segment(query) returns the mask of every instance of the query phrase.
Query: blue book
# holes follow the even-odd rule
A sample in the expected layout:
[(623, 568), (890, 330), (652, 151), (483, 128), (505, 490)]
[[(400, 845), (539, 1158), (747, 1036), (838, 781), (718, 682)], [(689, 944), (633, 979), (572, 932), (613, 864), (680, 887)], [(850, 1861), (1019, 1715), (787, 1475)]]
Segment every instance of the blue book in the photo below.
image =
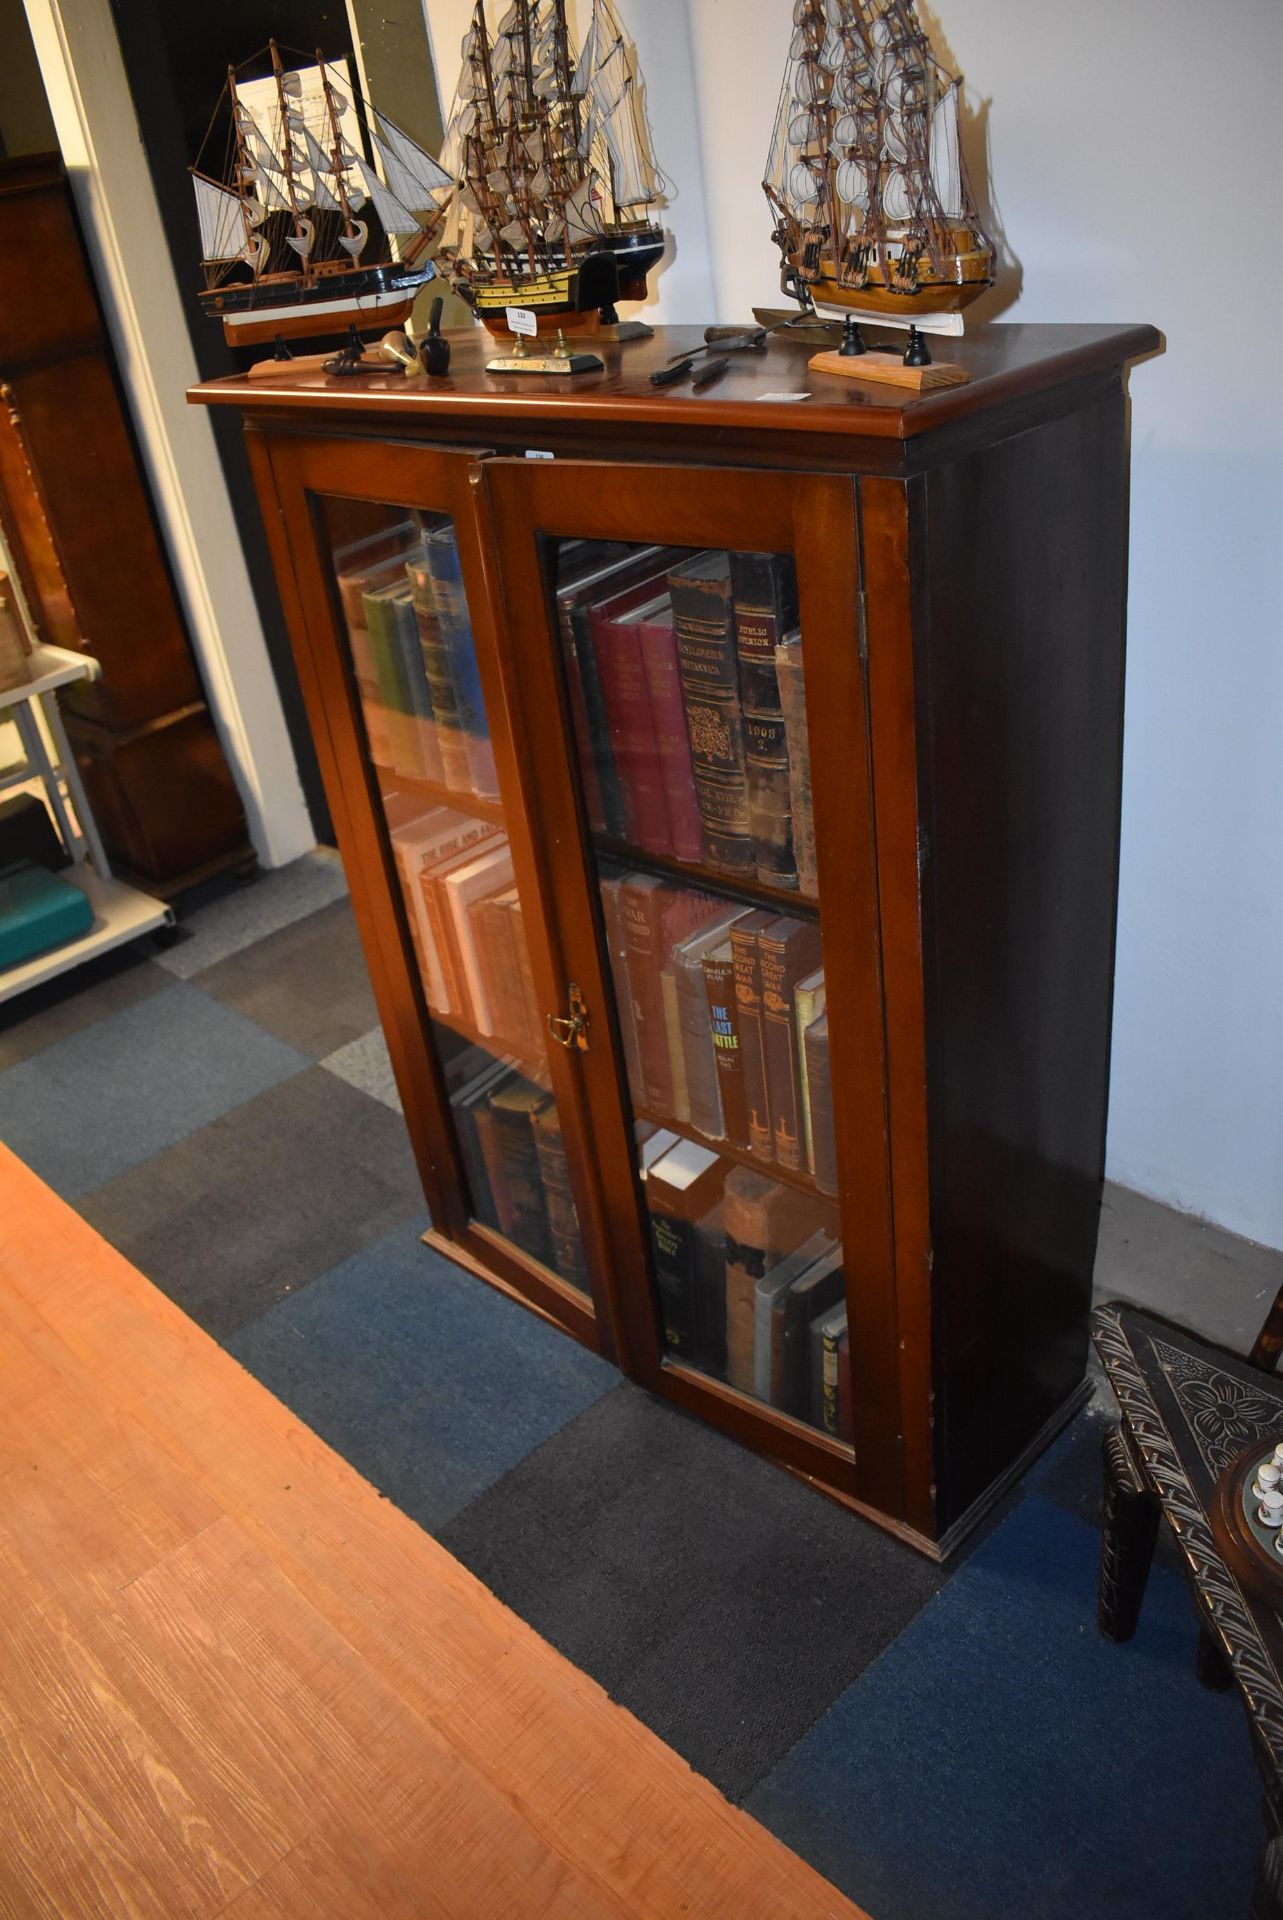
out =
[(457, 699), (458, 726), (464, 738), (473, 789), (478, 797), (499, 799), (499, 788), (473, 634), (468, 610), (456, 537), (451, 524), (429, 530), (424, 539), (426, 564), (433, 583), (434, 597)]
[(86, 895), (76, 886), (37, 865), (25, 862), (0, 872), (0, 969), (11, 967), (82, 936), (93, 928), (93, 912)]

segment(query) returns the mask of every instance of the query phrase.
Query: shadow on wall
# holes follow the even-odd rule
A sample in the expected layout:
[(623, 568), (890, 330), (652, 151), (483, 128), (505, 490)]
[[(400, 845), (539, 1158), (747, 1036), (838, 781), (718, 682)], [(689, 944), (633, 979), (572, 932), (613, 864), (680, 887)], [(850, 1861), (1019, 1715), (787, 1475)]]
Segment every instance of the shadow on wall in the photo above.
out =
[[(960, 143), (965, 171), (982, 225), (994, 244), (997, 258), (994, 284), (967, 309), (968, 328), (991, 321), (1016, 304), (1023, 286), (1023, 267), (1010, 246), (992, 185), (989, 130), (991, 99), (975, 99), (964, 83), (960, 97)], [(961, 70), (940, 21), (931, 9), (919, 0), (917, 12), (937, 57), (956, 76)]]

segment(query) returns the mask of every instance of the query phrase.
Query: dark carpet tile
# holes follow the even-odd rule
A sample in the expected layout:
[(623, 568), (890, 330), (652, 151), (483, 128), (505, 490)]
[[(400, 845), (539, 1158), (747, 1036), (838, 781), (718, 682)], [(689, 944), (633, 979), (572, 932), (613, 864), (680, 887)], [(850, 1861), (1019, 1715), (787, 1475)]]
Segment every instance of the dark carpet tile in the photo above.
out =
[(732, 1798), (742, 1797), (912, 1618), (939, 1585), (941, 1570), (747, 1451), (628, 1384), (621, 1384), (528, 1457), (440, 1533), (443, 1543), (518, 1613)]
[(362, 1250), (277, 1305), (227, 1342), (230, 1350), (252, 1373), (419, 1524), (437, 1530), (514, 1464), (620, 1380), (615, 1369), (419, 1241), (424, 1215)]
[[(1030, 1473), (1024, 1485), (1067, 1510), (1098, 1532), (1102, 1485), (1102, 1446), (1105, 1433), (1117, 1424), (1117, 1412), (1111, 1400), (1097, 1399), (1090, 1403), (1063, 1431)], [(1168, 1526), (1160, 1524), (1155, 1553), (1157, 1563), (1178, 1571), (1182, 1559)]]
[(97, 1192), (80, 1208), (85, 1217), (204, 1328), (219, 1339), (229, 1336), (283, 1297), (423, 1209), (423, 1193), (400, 1117), (319, 1068), (312, 1068), (236, 1110)]
[(317, 1060), (369, 1033), (379, 1019), (349, 901), (342, 899), (261, 939), (205, 969), (199, 976), (199, 987)]
[(164, 990), (95, 1021), (0, 1073), (0, 1136), (36, 1173), (65, 1198), (75, 1199), (107, 1184), (268, 1089), (308, 1068), (307, 1057), (190, 985), (170, 981)]
[(1107, 1644), (1094, 1631), (1097, 1536), (1071, 1513), (1031, 1494), (747, 1801), (750, 1813), (881, 1920), (1226, 1920), (1247, 1913), (1253, 1857), (1259, 1845), (1260, 1792), (1241, 1706), (1233, 1696), (1207, 1694), (1194, 1679), (1195, 1618), (1183, 1581), (1155, 1568), (1137, 1637), (1124, 1647)]
[(98, 1020), (133, 1005), (172, 984), (171, 976), (133, 946), (108, 953), (0, 1006), (0, 1071), (16, 1064), (52, 1044), (86, 1028)]

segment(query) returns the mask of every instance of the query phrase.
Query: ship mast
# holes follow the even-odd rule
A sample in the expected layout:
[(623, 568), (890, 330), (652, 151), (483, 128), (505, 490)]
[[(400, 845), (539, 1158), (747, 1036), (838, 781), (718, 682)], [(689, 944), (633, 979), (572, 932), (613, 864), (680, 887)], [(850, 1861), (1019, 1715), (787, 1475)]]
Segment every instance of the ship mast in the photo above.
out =
[(254, 232), (255, 223), (251, 215), (247, 182), (252, 177), (256, 177), (257, 170), (247, 147), (241, 122), (241, 109), (237, 93), (235, 67), (229, 64), (227, 72), (227, 85), (233, 131), (236, 148), (236, 191), (245, 232), (245, 257), (257, 277), (270, 253), (270, 244), (264, 234)]
[(344, 224), (344, 232), (339, 241), (355, 263), (368, 237), (368, 226), (354, 217), (347, 185), (342, 140), (332, 89), (323, 53), (317, 48), (316, 58), (331, 135), (330, 159), (333, 182)]
[(294, 177), (294, 156), (290, 125), (290, 109), (284, 83), (284, 74), (277, 44), (273, 37), (269, 44), (281, 121), (281, 154), (286, 193), (294, 225), (294, 234), (287, 237), (287, 242), (298, 255), (305, 278), (310, 274), (310, 254), (314, 232), (312, 224), (300, 210)]

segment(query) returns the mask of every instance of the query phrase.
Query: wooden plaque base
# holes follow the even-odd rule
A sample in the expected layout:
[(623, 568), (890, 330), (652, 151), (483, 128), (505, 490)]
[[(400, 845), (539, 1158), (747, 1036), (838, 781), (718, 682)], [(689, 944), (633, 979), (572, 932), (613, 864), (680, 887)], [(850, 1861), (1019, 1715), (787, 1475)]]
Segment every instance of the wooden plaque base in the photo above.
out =
[(842, 356), (838, 350), (826, 350), (813, 355), (808, 363), (809, 370), (883, 384), (893, 384), (919, 393), (966, 383), (970, 375), (956, 363), (935, 361), (924, 367), (906, 366), (899, 354), (870, 349), (862, 355)]

